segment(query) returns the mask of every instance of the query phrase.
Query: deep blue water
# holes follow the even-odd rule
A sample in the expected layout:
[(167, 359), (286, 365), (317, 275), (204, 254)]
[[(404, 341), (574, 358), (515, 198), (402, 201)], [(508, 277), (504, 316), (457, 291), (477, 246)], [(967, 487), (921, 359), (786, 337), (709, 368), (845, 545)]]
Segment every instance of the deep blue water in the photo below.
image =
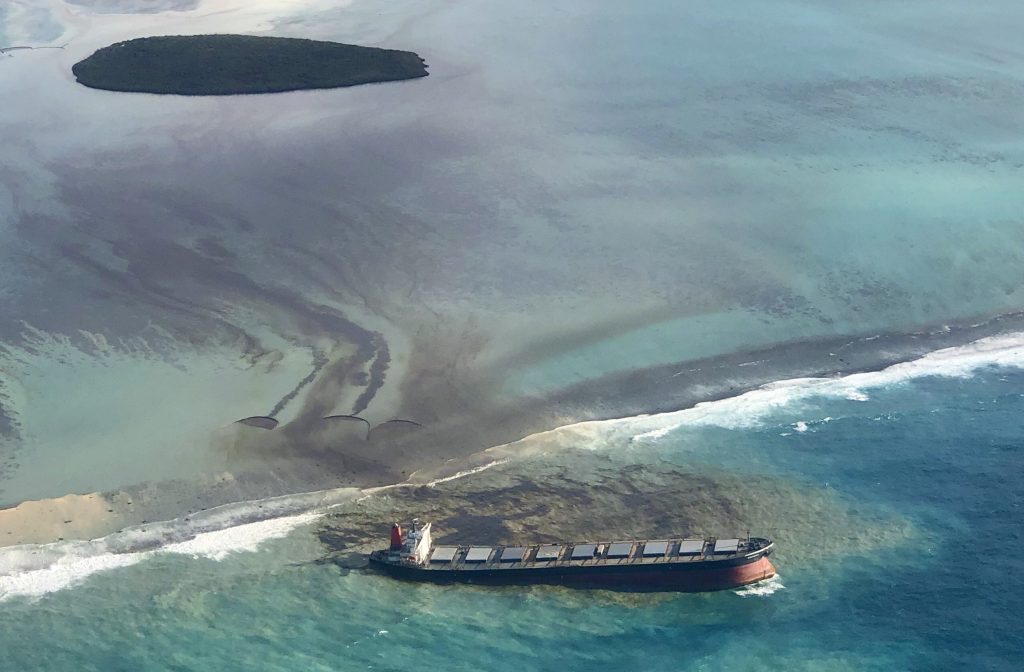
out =
[[(308, 528), (221, 561), (181, 556), (156, 556), (129, 567), (96, 574), (80, 585), (33, 600), (14, 598), (1, 603), (0, 642), (3, 670), (310, 670), (393, 669), (415, 665), (433, 669), (589, 669), (605, 665), (679, 669), (934, 670), (1017, 670), (1023, 642), (1017, 613), (1024, 594), (1020, 581), (1024, 552), (1019, 515), (1022, 502), (1020, 426), (1024, 404), (1024, 372), (988, 369), (969, 379), (927, 378), (872, 392), (869, 401), (813, 400), (780, 410), (751, 429), (683, 428), (634, 450), (627, 459), (648, 462), (666, 460), (700, 470), (771, 474), (793, 484), (795, 492), (827, 492), (848, 508), (851, 517), (795, 536), (786, 530), (815, 520), (780, 519), (777, 539), (808, 547), (781, 546), (776, 560), (784, 588), (765, 596), (742, 596), (729, 592), (707, 595), (630, 596), (540, 588), (525, 590), (407, 586), (379, 577), (312, 563), (319, 551)], [(812, 548), (816, 537), (832, 550), (823, 555)], [(849, 536), (849, 542), (826, 541), (834, 532)], [(793, 430), (799, 420), (807, 423), (806, 432)]]
[[(735, 470), (777, 470), (814, 487), (832, 487), (854, 502), (887, 508), (910, 518), (924, 535), (920, 547), (910, 545), (845, 559), (826, 589), (812, 587), (826, 572), (801, 574), (782, 570), (788, 589), (768, 599), (779, 603), (809, 597), (802, 590), (827, 592), (828, 599), (817, 604), (808, 598), (787, 628), (814, 634), (834, 650), (858, 655), (892, 649), (901, 651), (892, 664), (920, 669), (1018, 669), (1017, 655), (1024, 643), (1016, 612), (1024, 594), (1018, 579), (1024, 566), (1020, 516), (1024, 493), (1021, 477), (1024, 455), (1021, 445), (1024, 375), (991, 369), (970, 379), (928, 378), (873, 392), (870, 401), (829, 401), (777, 414), (771, 422), (739, 440), (753, 451), (733, 450), (738, 438), (735, 431), (714, 430), (701, 433), (702, 453)], [(809, 430), (796, 433), (786, 424), (803, 419)]]

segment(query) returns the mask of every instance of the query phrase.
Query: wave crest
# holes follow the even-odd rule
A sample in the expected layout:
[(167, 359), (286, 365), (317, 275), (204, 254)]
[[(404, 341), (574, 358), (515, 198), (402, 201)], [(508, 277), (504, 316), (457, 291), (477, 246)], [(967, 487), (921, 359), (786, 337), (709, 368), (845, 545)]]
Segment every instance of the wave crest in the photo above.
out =
[(786, 588), (781, 580), (780, 576), (776, 574), (770, 578), (753, 584), (748, 585), (734, 591), (735, 594), (741, 597), (766, 597)]
[(93, 540), (20, 545), (0, 549), (0, 602), (16, 597), (38, 597), (74, 586), (95, 573), (128, 566), (162, 553), (178, 554), (220, 561), (234, 552), (254, 552), (266, 541), (283, 537), (293, 530), (316, 520), (330, 507), (355, 499), (360, 492), (352, 487), (338, 490), (294, 495), (227, 505), (185, 518), (131, 528)]
[(632, 417), (610, 422), (634, 429), (633, 440), (656, 440), (679, 428), (686, 426), (715, 426), (731, 429), (739, 429), (757, 426), (765, 417), (780, 408), (789, 407), (813, 398), (832, 398), (866, 402), (870, 390), (902, 384), (926, 377), (966, 378), (974, 375), (978, 370), (989, 367), (1024, 368), (1024, 333), (1013, 333), (978, 340), (964, 345), (936, 350), (917, 359), (892, 365), (881, 370), (827, 378), (799, 378), (774, 382), (734, 397), (700, 403), (691, 408), (662, 414)]

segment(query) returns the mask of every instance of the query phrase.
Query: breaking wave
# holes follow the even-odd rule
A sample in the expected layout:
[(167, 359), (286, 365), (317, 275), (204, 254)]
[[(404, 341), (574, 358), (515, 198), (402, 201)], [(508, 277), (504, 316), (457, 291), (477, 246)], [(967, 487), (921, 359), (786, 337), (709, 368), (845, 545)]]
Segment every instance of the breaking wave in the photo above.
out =
[(236, 552), (255, 552), (263, 542), (287, 536), (293, 530), (316, 520), (323, 514), (312, 512), (288, 517), (272, 519), (230, 527), (223, 530), (198, 534), (193, 539), (164, 546), (156, 552), (182, 554), (197, 558), (203, 557), (217, 561), (221, 561), (229, 555)]
[[(857, 373), (827, 378), (799, 378), (774, 382), (734, 397), (700, 403), (691, 408), (655, 415), (636, 416), (607, 422), (634, 430), (633, 440), (657, 440), (675, 429), (685, 426), (715, 426), (731, 429), (754, 427), (775, 410), (814, 398), (835, 398), (866, 402), (870, 390), (897, 385), (927, 377), (969, 377), (979, 370), (988, 367), (1024, 368), (1024, 332), (979, 339), (966, 345), (936, 350), (917, 359), (892, 365), (879, 371)], [(797, 423), (795, 430), (804, 432), (807, 423)]]
[(437, 478), (426, 483), (427, 487), (434, 487), (440, 484), (470, 476), (504, 464), (508, 462), (510, 458), (504, 458), (489, 462), (485, 464), (457, 472), (449, 476), (441, 477)]
[(361, 492), (352, 487), (338, 490), (287, 496), (226, 505), (190, 517), (125, 529), (108, 536), (88, 541), (65, 541), (47, 544), (27, 544), (0, 549), (0, 602), (15, 597), (38, 597), (74, 586), (95, 573), (130, 566), (158, 554), (177, 554), (220, 561), (233, 553), (256, 551), (264, 542), (286, 536), (293, 530), (316, 520), (331, 507), (353, 500)]
[(785, 588), (781, 580), (780, 575), (776, 575), (763, 581), (748, 585), (734, 591), (735, 594), (741, 597), (767, 597)]
[[(983, 338), (964, 345), (939, 349), (913, 360), (895, 364), (879, 370), (831, 377), (809, 377), (780, 380), (732, 397), (699, 403), (690, 408), (662, 413), (640, 415), (604, 420), (583, 421), (536, 433), (519, 440), (488, 449), (476, 456), (483, 461), (542, 454), (553, 448), (570, 448), (600, 450), (627, 445), (633, 442), (655, 442), (682, 427), (718, 427), (728, 429), (758, 428), (769, 416), (781, 409), (792, 409), (800, 403), (817, 398), (846, 399), (852, 401), (868, 401), (870, 390), (893, 386), (928, 377), (969, 377), (979, 370), (987, 367), (1024, 368), (1024, 331)], [(828, 418), (820, 421), (792, 423), (792, 431), (810, 430), (810, 425), (833, 420)]]
[(95, 573), (136, 564), (144, 558), (144, 553), (127, 554), (97, 553), (89, 542), (44, 545), (37, 548), (17, 547), (0, 551), (0, 602), (15, 597), (40, 597), (46, 594), (69, 588)]
[[(16, 597), (36, 598), (75, 586), (96, 573), (130, 566), (159, 554), (174, 554), (220, 561), (235, 553), (256, 551), (265, 542), (287, 536), (293, 530), (316, 521), (334, 507), (412, 484), (402, 483), (363, 490), (350, 488), (296, 494), (224, 505), (184, 518), (130, 528), (91, 541), (65, 541), (47, 544), (14, 546), (0, 549), (0, 602)], [(506, 462), (499, 460), (425, 483), (430, 487), (480, 472)]]

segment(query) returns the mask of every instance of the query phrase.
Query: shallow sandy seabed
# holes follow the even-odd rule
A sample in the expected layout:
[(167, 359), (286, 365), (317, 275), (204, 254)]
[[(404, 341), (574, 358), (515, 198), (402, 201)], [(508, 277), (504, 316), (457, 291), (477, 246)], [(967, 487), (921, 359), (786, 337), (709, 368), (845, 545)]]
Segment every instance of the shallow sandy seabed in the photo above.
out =
[(324, 519), (318, 536), (329, 551), (325, 558), (344, 567), (365, 567), (365, 552), (385, 546), (389, 520), (408, 521), (415, 517), (432, 522), (435, 540), (442, 543), (515, 544), (548, 542), (593, 541), (690, 536), (770, 536), (780, 545), (773, 562), (782, 567), (811, 564), (821, 567), (830, 561), (909, 544), (921, 545), (921, 534), (911, 522), (896, 513), (865, 502), (853, 502), (826, 487), (813, 487), (774, 476), (740, 475), (707, 469), (692, 472), (666, 463), (642, 464), (610, 454), (586, 453), (556, 453), (497, 465), (483, 472), (431, 486), (394, 489), (342, 505)]
[[(338, 486), (383, 484), (459, 471), (476, 461), (445, 462), (569, 422), (684, 407), (781, 378), (871, 368), (1014, 326), (1016, 318), (985, 320), (1024, 305), (1020, 179), (1023, 83), (1012, 24), (998, 11), (935, 15), (929, 4), (911, 2), (879, 18), (849, 8), (795, 2), (765, 18), (753, 3), (696, 16), (671, 3), (591, 13), (585, 4), (436, 3), (177, 1), (153, 3), (16, 1), (0, 13), (1, 46), (67, 46), (63, 49), (11, 52), (0, 59), (1, 136), (9, 148), (0, 163), (0, 504), (97, 491), (149, 493), (115, 510), (117, 525), (168, 519), (225, 502)], [(241, 32), (332, 39), (413, 50), (427, 58), (432, 76), (418, 82), (292, 95), (199, 99), (109, 94), (75, 85), (69, 66), (101, 46), (139, 34)], [(275, 416), (282, 424), (270, 432), (230, 424), (247, 416)], [(648, 29), (642, 46), (618, 31), (634, 22)], [(818, 60), (791, 58), (800, 49), (817, 50)]]

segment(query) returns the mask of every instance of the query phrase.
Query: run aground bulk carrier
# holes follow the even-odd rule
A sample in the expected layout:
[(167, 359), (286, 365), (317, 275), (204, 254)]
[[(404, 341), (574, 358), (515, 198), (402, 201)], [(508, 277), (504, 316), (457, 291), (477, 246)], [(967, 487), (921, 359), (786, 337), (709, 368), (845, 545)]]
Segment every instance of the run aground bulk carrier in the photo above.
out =
[(436, 546), (432, 543), (430, 523), (421, 526), (415, 520), (406, 534), (396, 522), (392, 527), (390, 548), (370, 553), (370, 565), (396, 578), (420, 582), (496, 585), (546, 584), (582, 588), (600, 588), (631, 591), (672, 591), (695, 592), (728, 589), (761, 581), (775, 576), (775, 570), (768, 558), (775, 545), (768, 538), (679, 538), (633, 541), (584, 542), (515, 546), (466, 545)]

